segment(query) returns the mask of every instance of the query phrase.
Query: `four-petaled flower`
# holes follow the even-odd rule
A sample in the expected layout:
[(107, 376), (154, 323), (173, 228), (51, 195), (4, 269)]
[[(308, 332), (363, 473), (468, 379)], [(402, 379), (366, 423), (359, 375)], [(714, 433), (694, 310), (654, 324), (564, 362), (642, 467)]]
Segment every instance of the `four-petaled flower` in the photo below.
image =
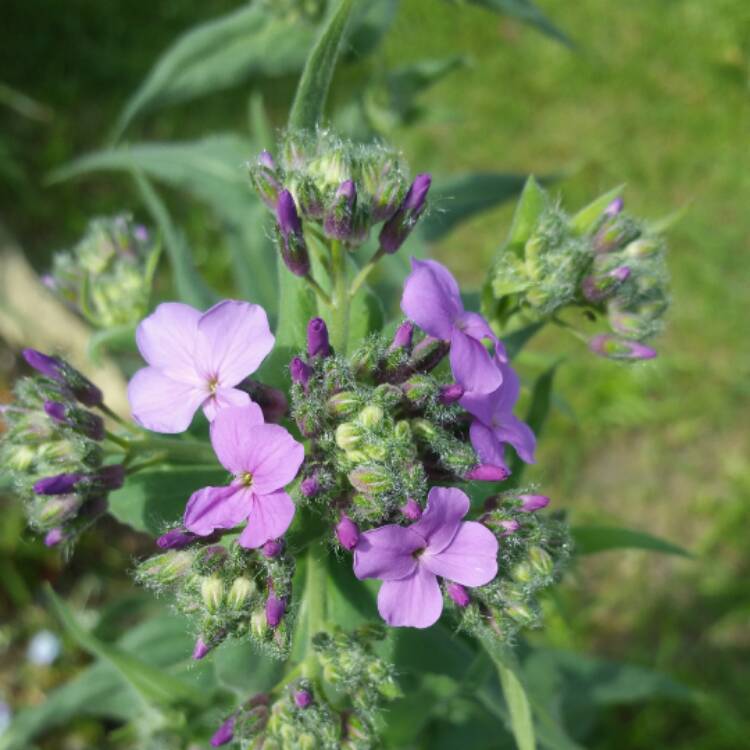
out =
[(283, 488), (295, 478), (304, 458), (304, 449), (282, 426), (264, 423), (261, 409), (254, 402), (242, 407), (228, 407), (220, 410), (211, 424), (210, 433), (211, 443), (219, 461), (235, 477), (228, 486), (203, 488), (192, 495), (188, 502), (184, 517), (184, 526), (188, 531), (201, 536), (207, 536), (217, 529), (231, 529), (245, 521), (249, 522), (239, 538), (240, 545), (247, 548), (258, 548), (268, 541), (282, 536), (291, 524), (295, 511), (295, 504)]
[(531, 428), (512, 413), (519, 396), (520, 382), (517, 374), (508, 363), (499, 362), (495, 363), (501, 373), (502, 384), (496, 391), (486, 394), (472, 392), (464, 394), (458, 403), (474, 417), (470, 429), (470, 438), (473, 446), (482, 463), (507, 468), (504, 459), (504, 446), (509, 443), (525, 463), (533, 463), (536, 444), (536, 438)]
[(429, 492), (426, 509), (419, 520), (409, 526), (387, 525), (362, 533), (354, 553), (354, 572), (359, 579), (372, 578), (383, 580), (378, 596), (378, 611), (390, 626), (429, 627), (439, 619), (444, 603), (437, 576), (468, 587), (482, 586), (492, 580), (497, 573), (498, 542), (490, 530), (478, 522), (462, 521), (471, 506), (465, 493), (456, 488), (433, 487)]
[[(496, 359), (505, 360), (505, 353), (501, 344), (482, 315), (464, 309), (457, 282), (445, 266), (433, 260), (422, 261), (412, 258), (412, 271), (406, 280), (400, 306), (405, 315), (430, 336), (450, 342), (450, 361), (453, 374), (457, 382), (466, 390), (486, 393), (496, 390), (501, 384), (501, 373), (495, 364)], [(494, 357), (485, 347), (484, 340), (490, 341), (494, 350)]]
[(177, 303), (164, 303), (140, 323), (135, 334), (138, 349), (149, 366), (138, 371), (128, 385), (128, 396), (134, 418), (141, 426), (157, 432), (172, 433), (182, 432), (188, 428), (197, 409), (202, 406), (207, 418), (212, 421), (221, 407), (246, 405), (251, 402), (248, 394), (234, 387), (258, 368), (275, 343), (265, 312), (259, 305), (226, 299), (204, 313), (185, 304)]

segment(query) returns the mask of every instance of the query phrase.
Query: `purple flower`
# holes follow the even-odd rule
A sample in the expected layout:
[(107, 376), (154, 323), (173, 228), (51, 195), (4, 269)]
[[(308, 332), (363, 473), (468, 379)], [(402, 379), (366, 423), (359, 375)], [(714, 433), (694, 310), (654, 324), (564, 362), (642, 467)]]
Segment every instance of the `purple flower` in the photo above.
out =
[[(406, 280), (401, 305), (404, 314), (416, 323), (429, 336), (450, 342), (450, 361), (453, 374), (457, 382), (467, 391), (489, 393), (500, 387), (502, 380), (501, 370), (496, 366), (496, 359), (505, 359), (505, 354), (501, 344), (481, 315), (465, 310), (460, 295), (458, 284), (447, 268), (433, 260), (422, 261), (412, 258), (412, 271)], [(491, 356), (483, 344), (485, 340), (491, 341), (496, 357)]]
[(501, 371), (502, 385), (495, 391), (488, 394), (466, 393), (460, 401), (461, 406), (475, 417), (470, 428), (470, 436), (473, 447), (482, 462), (496, 466), (505, 467), (504, 454), (504, 444), (511, 444), (521, 459), (527, 463), (533, 463), (536, 441), (534, 434), (530, 427), (512, 414), (520, 393), (520, 380), (509, 363), (496, 362), (496, 366)]
[(251, 403), (250, 395), (234, 387), (258, 367), (274, 345), (265, 311), (259, 305), (225, 299), (204, 313), (182, 303), (164, 303), (140, 323), (136, 332), (136, 341), (141, 354), (149, 366), (138, 371), (129, 382), (128, 395), (134, 418), (141, 426), (157, 432), (172, 433), (182, 432), (189, 426), (196, 410), (201, 406), (208, 420), (213, 420), (220, 408)]
[(207, 536), (217, 529), (232, 529), (247, 519), (248, 523), (239, 539), (240, 545), (247, 548), (259, 548), (267, 541), (281, 537), (289, 527), (295, 512), (294, 502), (282, 489), (294, 479), (304, 458), (304, 449), (283, 427), (273, 424), (264, 424), (260, 408), (253, 403), (242, 407), (232, 407), (219, 411), (211, 426), (210, 435), (212, 446), (221, 464), (234, 475), (234, 479), (228, 486), (203, 488), (192, 495), (188, 502), (184, 516), (185, 529), (201, 536)]
[(389, 254), (395, 253), (405, 241), (413, 229), (425, 208), (427, 194), (431, 185), (431, 176), (427, 174), (419, 174), (415, 178), (401, 204), (391, 218), (384, 223), (379, 236), (379, 243), (383, 251)]
[(233, 740), (234, 736), (234, 727), (236, 719), (234, 715), (232, 715), (223, 722), (211, 738), (210, 743), (212, 747), (219, 747), (227, 744)]
[(478, 522), (462, 521), (470, 506), (468, 497), (460, 489), (435, 487), (430, 490), (426, 508), (421, 518), (410, 526), (388, 525), (368, 531), (361, 535), (354, 554), (354, 572), (359, 579), (374, 578), (384, 581), (378, 595), (378, 610), (389, 625), (425, 628), (435, 623), (441, 615), (443, 603), (438, 576), (467, 587), (481, 586), (492, 580), (497, 572), (498, 541), (491, 531)]
[(509, 470), (505, 465), (485, 464), (480, 464), (467, 472), (463, 478), (467, 480), (478, 481), (497, 482), (505, 480), (510, 474)]
[(212, 648), (212, 646), (208, 644), (204, 641), (202, 637), (200, 637), (195, 641), (194, 649), (191, 657), (195, 660), (201, 660), (209, 653)]

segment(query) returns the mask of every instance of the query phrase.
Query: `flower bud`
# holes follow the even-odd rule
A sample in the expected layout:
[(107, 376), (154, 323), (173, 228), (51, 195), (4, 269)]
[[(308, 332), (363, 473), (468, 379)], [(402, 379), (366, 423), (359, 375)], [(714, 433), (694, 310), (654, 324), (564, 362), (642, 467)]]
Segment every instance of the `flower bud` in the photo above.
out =
[(386, 491), (392, 487), (393, 479), (389, 471), (383, 467), (375, 465), (360, 466), (348, 473), (348, 478), (352, 486), (360, 492), (366, 495), (370, 495), (379, 494)]
[(294, 357), (290, 364), (290, 373), (292, 381), (306, 389), (311, 376), (312, 376), (312, 368), (304, 362), (298, 357)]
[(521, 525), (517, 520), (511, 519), (507, 519), (505, 520), (501, 520), (497, 525), (504, 530), (501, 536), (507, 536), (512, 534), (516, 532), (520, 529)]
[(468, 606), (470, 602), (470, 597), (463, 585), (452, 582), (447, 585), (447, 592), (452, 601), (460, 607), (464, 608)]
[(604, 212), (604, 216), (615, 216), (623, 210), (624, 206), (624, 199), (618, 196), (609, 203)]
[(280, 556), (283, 551), (283, 541), (278, 539), (268, 540), (262, 547), (262, 554), (268, 559), (274, 559)]
[(369, 405), (360, 411), (358, 417), (358, 422), (363, 426), (367, 428), (372, 428), (378, 425), (382, 420), (384, 416), (384, 412), (379, 406), (373, 405)]
[(619, 338), (606, 334), (600, 334), (591, 339), (589, 343), (590, 350), (601, 356), (613, 359), (630, 360), (642, 360), (655, 358), (658, 354), (654, 349), (639, 342)]
[(340, 391), (329, 398), (326, 405), (329, 413), (333, 416), (338, 416), (347, 417), (352, 415), (361, 405), (361, 399), (354, 391)]
[(60, 358), (46, 355), (33, 349), (24, 349), (23, 354), (24, 358), (29, 365), (43, 375), (65, 386), (74, 396), (80, 402), (86, 406), (93, 407), (101, 405), (103, 400), (102, 392), (95, 385), (76, 369)]
[(662, 244), (657, 238), (651, 237), (649, 238), (640, 238), (631, 242), (625, 247), (623, 252), (625, 256), (634, 260), (640, 260), (650, 258), (656, 256), (662, 249)]
[(78, 483), (84, 478), (84, 475), (77, 473), (65, 473), (43, 478), (34, 483), (33, 488), (34, 493), (38, 495), (56, 495), (67, 494), (73, 491)]
[(234, 727), (236, 719), (234, 715), (226, 719), (219, 727), (211, 738), (210, 743), (212, 747), (219, 747), (227, 744), (233, 740), (234, 736)]
[(324, 232), (328, 237), (343, 241), (349, 241), (352, 237), (353, 222), (357, 198), (356, 186), (352, 180), (348, 179), (341, 183), (335, 194), (331, 205), (328, 209), (324, 222)]
[(104, 421), (99, 416), (83, 409), (56, 401), (47, 400), (44, 404), (44, 411), (55, 421), (69, 426), (77, 432), (93, 440), (98, 441), (103, 440), (105, 433)]
[(420, 520), (419, 519), (422, 515), (422, 509), (415, 499), (410, 497), (404, 506), (402, 506), (400, 510), (404, 517), (412, 521)]
[(255, 165), (250, 166), (249, 172), (254, 187), (259, 196), (268, 208), (275, 211), (278, 201), (279, 194), (282, 190), (282, 186), (274, 159), (268, 151), (264, 150), (259, 154)]
[(325, 322), (322, 318), (317, 317), (310, 320), (307, 327), (307, 352), (309, 358), (330, 356), (332, 352), (329, 341), (328, 331)]
[(585, 298), (589, 301), (595, 303), (601, 302), (613, 294), (617, 289), (630, 275), (630, 269), (626, 266), (621, 266), (601, 275), (590, 275), (584, 278), (581, 283), (581, 290)]
[(227, 596), (227, 604), (231, 609), (238, 610), (243, 608), (256, 591), (256, 585), (252, 580), (244, 576), (240, 576), (233, 581)]
[(65, 540), (65, 535), (63, 529), (58, 527), (51, 530), (45, 535), (44, 542), (45, 546), (49, 547), (53, 547), (58, 545)]
[(64, 495), (53, 495), (33, 514), (37, 523), (42, 527), (57, 526), (74, 517), (80, 508), (83, 502), (83, 498), (76, 494), (66, 494)]
[(279, 233), (280, 247), (283, 260), (288, 269), (297, 276), (306, 276), (310, 269), (310, 262), (304, 235), (301, 224), (292, 195), (288, 190), (283, 190), (279, 195), (276, 209), (277, 223)]
[(459, 383), (455, 383), (451, 384), (440, 386), (438, 399), (441, 404), (445, 405), (449, 405), (458, 401), (464, 396), (464, 389)]
[(335, 529), (337, 538), (342, 547), (350, 551), (355, 548), (359, 540), (360, 533), (357, 524), (346, 515), (342, 515), (340, 520)]
[(638, 238), (640, 231), (634, 222), (626, 217), (621, 215), (615, 215), (609, 214), (594, 236), (593, 245), (595, 252), (600, 254), (612, 252), (624, 246), (634, 240)]
[(268, 626), (265, 611), (265, 609), (259, 609), (254, 611), (251, 617), (250, 624), (250, 631), (257, 639), (263, 639), (267, 631)]
[(536, 618), (533, 612), (525, 604), (518, 602), (513, 602), (506, 606), (505, 611), (509, 617), (521, 626), (525, 626), (534, 622)]
[(541, 547), (537, 546), (532, 546), (528, 551), (529, 564), (534, 571), (543, 577), (547, 577), (551, 575), (554, 569), (554, 561), (548, 552)]
[(521, 584), (527, 584), (533, 580), (534, 574), (529, 564), (525, 561), (519, 563), (514, 566), (511, 572), (511, 575), (514, 581)]
[(303, 496), (307, 498), (315, 497), (320, 491), (320, 484), (315, 474), (303, 479), (300, 485), (300, 490)]
[(286, 610), (286, 605), (284, 600), (279, 598), (272, 594), (268, 598), (265, 605), (265, 614), (267, 625), (272, 629), (277, 627), (280, 623)]
[(338, 447), (345, 451), (352, 451), (358, 447), (362, 438), (362, 432), (359, 426), (350, 422), (344, 422), (337, 427), (335, 433), (335, 439)]
[(550, 502), (550, 498), (542, 495), (523, 494), (518, 496), (518, 498), (521, 502), (520, 510), (529, 513), (542, 509), (548, 506)]
[(415, 346), (410, 359), (407, 365), (407, 369), (411, 372), (422, 372), (426, 373), (437, 367), (449, 351), (450, 347), (448, 342), (427, 336)]
[(405, 321), (397, 327), (392, 343), (387, 351), (392, 352), (401, 349), (406, 350), (407, 352), (411, 350), (413, 338), (414, 326), (410, 321)]
[(119, 489), (123, 486), (125, 477), (125, 467), (121, 464), (109, 464), (101, 467), (92, 478), (96, 486), (106, 491)]
[(206, 609), (211, 613), (215, 613), (220, 607), (222, 603), (224, 594), (224, 585), (221, 579), (216, 576), (204, 577), (201, 583), (201, 596)]
[(481, 464), (468, 471), (463, 477), (468, 480), (498, 482), (507, 479), (510, 474), (510, 470), (503, 466), (496, 466), (488, 464)]
[(409, 189), (403, 201), (391, 218), (386, 221), (381, 230), (379, 240), (381, 249), (388, 254), (395, 253), (402, 245), (413, 229), (424, 210), (426, 203), (426, 198), (432, 180), (429, 174), (419, 174), (415, 179)]
[(213, 646), (206, 643), (202, 637), (199, 637), (196, 641), (192, 655), (193, 660), (201, 660), (212, 650)]
[(184, 576), (191, 568), (193, 561), (193, 555), (187, 551), (170, 550), (166, 553), (149, 558), (138, 566), (137, 577), (145, 583), (160, 586), (169, 586)]
[(178, 527), (170, 530), (156, 540), (156, 545), (162, 549), (181, 549), (193, 543), (198, 537), (190, 532)]
[(311, 705), (313, 700), (312, 695), (309, 690), (303, 689), (299, 689), (294, 694), (294, 701), (297, 707), (302, 709), (306, 709)]

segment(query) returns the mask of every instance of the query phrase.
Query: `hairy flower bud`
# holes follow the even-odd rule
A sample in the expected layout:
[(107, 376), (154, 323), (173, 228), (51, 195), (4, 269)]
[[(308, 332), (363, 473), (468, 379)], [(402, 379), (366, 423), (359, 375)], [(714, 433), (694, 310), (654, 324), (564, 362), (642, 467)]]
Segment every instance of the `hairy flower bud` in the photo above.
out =
[(361, 406), (361, 399), (354, 391), (340, 391), (329, 398), (326, 404), (328, 412), (333, 416), (348, 417), (354, 414)]
[(65, 473), (43, 478), (34, 483), (33, 490), (37, 495), (58, 495), (70, 493), (74, 490), (77, 484), (83, 480), (84, 476), (80, 473)]
[(453, 383), (441, 386), (440, 386), (438, 399), (441, 404), (445, 405), (449, 405), (458, 401), (464, 396), (464, 387), (457, 383)]
[(102, 391), (77, 370), (60, 358), (43, 354), (36, 350), (28, 348), (22, 351), (24, 358), (29, 365), (43, 375), (66, 387), (78, 401), (86, 406), (93, 407), (101, 405), (103, 400)]
[(384, 224), (379, 237), (380, 246), (384, 252), (391, 254), (396, 252), (402, 245), (413, 229), (424, 210), (426, 203), (426, 199), (431, 183), (431, 176), (427, 174), (420, 174), (415, 178), (402, 203), (390, 219)]
[(468, 606), (470, 602), (470, 597), (465, 587), (456, 583), (452, 582), (447, 585), (447, 592), (452, 601), (460, 607), (464, 608)]
[(379, 406), (373, 405), (369, 405), (360, 411), (357, 418), (359, 423), (364, 427), (368, 428), (372, 428), (378, 425), (383, 420), (384, 414), (383, 410)]
[(626, 266), (620, 266), (608, 272), (600, 275), (590, 275), (584, 278), (581, 284), (581, 290), (585, 298), (589, 301), (595, 303), (601, 302), (615, 293), (617, 289), (630, 275), (630, 269)]
[(224, 585), (221, 579), (216, 576), (204, 577), (201, 583), (201, 597), (206, 608), (209, 612), (214, 613), (219, 609), (222, 603), (224, 595)]
[(291, 360), (290, 367), (290, 373), (292, 381), (306, 389), (312, 374), (312, 368), (304, 362), (299, 357), (295, 357)]
[(264, 150), (258, 156), (255, 164), (249, 166), (250, 176), (254, 187), (259, 196), (268, 208), (275, 211), (282, 186), (274, 159), (268, 151)]
[(399, 509), (408, 520), (415, 521), (422, 517), (422, 510), (421, 508), (415, 499), (410, 497), (407, 500), (406, 504)]
[(300, 484), (300, 491), (303, 496), (307, 498), (315, 497), (319, 493), (321, 488), (317, 476), (314, 474), (305, 478)]
[(383, 467), (376, 465), (366, 465), (357, 467), (348, 474), (348, 478), (352, 486), (360, 492), (366, 495), (372, 495), (384, 492), (391, 488), (393, 481), (391, 474)]
[(265, 606), (265, 614), (267, 625), (274, 630), (280, 623), (286, 610), (286, 604), (284, 600), (272, 594), (268, 597)]
[(344, 422), (337, 427), (335, 433), (335, 438), (337, 446), (347, 452), (355, 450), (361, 442), (362, 438), (362, 430), (358, 425), (348, 422)]
[(322, 357), (327, 357), (332, 354), (332, 350), (330, 346), (327, 326), (322, 318), (317, 317), (310, 320), (307, 327), (307, 352), (309, 358)]
[(196, 641), (192, 655), (193, 660), (201, 660), (213, 649), (213, 645), (206, 643), (202, 637), (199, 637)]
[(336, 191), (331, 204), (327, 211), (324, 222), (324, 232), (330, 238), (348, 242), (352, 237), (353, 224), (357, 199), (356, 187), (353, 181), (349, 179), (342, 182)]
[(53, 547), (58, 545), (65, 540), (66, 536), (62, 528), (58, 527), (51, 530), (46, 534), (44, 538), (44, 542), (45, 546), (49, 547)]
[(521, 502), (520, 510), (529, 513), (542, 509), (548, 506), (550, 502), (550, 498), (542, 495), (524, 494), (518, 496), (518, 498)]
[(468, 471), (463, 477), (468, 480), (497, 482), (505, 480), (510, 475), (510, 471), (505, 467), (486, 464), (481, 464)]
[(170, 530), (159, 537), (156, 541), (157, 546), (163, 549), (181, 549), (188, 546), (200, 538), (180, 527)]
[(614, 336), (606, 334), (600, 334), (591, 339), (589, 343), (589, 348), (595, 353), (601, 356), (613, 359), (632, 360), (642, 360), (655, 358), (658, 354), (654, 349), (639, 342), (618, 338)]
[(414, 330), (414, 325), (410, 321), (406, 321), (399, 325), (395, 332), (393, 340), (389, 348), (389, 352), (395, 351), (401, 349), (405, 350), (407, 352), (411, 350)]
[(84, 409), (77, 408), (73, 405), (50, 400), (46, 400), (43, 407), (45, 412), (58, 423), (67, 425), (77, 432), (93, 440), (98, 441), (103, 440), (105, 433), (104, 421), (100, 417)]
[(187, 551), (170, 550), (170, 551), (150, 558), (139, 565), (136, 576), (147, 585), (162, 586), (169, 586), (187, 574), (191, 567), (194, 559), (192, 553)]
[(284, 190), (279, 193), (276, 211), (280, 248), (283, 260), (288, 269), (297, 276), (306, 276), (310, 269), (310, 262), (304, 235), (293, 197), (288, 190)]
[(252, 580), (244, 576), (240, 576), (233, 581), (226, 598), (227, 604), (231, 609), (237, 610), (242, 609), (251, 598), (256, 590), (256, 585)]
[(354, 549), (358, 543), (360, 534), (357, 524), (345, 515), (342, 516), (335, 529), (337, 538), (342, 547), (350, 551)]
[(297, 707), (302, 709), (306, 709), (312, 704), (313, 700), (312, 695), (310, 691), (306, 689), (301, 689), (294, 692), (294, 701)]
[(236, 719), (234, 715), (226, 719), (218, 728), (211, 738), (210, 743), (212, 747), (219, 747), (230, 743), (234, 737), (234, 728)]
[(280, 556), (283, 551), (283, 541), (278, 539), (274, 540), (269, 540), (263, 545), (262, 550), (264, 556), (268, 559), (274, 559)]

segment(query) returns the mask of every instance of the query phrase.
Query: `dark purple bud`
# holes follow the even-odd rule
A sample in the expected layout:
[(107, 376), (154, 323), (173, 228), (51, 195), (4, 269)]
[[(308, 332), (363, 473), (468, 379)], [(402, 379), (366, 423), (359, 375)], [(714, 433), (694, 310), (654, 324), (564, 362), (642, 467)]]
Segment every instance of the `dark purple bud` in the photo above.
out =
[(31, 367), (43, 375), (56, 381), (62, 383), (64, 382), (61, 373), (62, 361), (56, 357), (46, 355), (34, 349), (26, 348), (22, 353), (25, 360)]
[(356, 187), (352, 180), (345, 180), (338, 188), (333, 198), (332, 204), (326, 213), (324, 224), (324, 232), (328, 237), (344, 241), (352, 239), (353, 222), (357, 198)]
[(595, 303), (601, 302), (614, 293), (617, 289), (630, 275), (630, 269), (626, 266), (622, 266), (602, 275), (592, 275), (585, 277), (581, 283), (581, 289), (584, 297), (588, 300)]
[(624, 206), (624, 199), (621, 197), (617, 197), (607, 206), (604, 212), (605, 216), (615, 216), (623, 210)]
[(467, 607), (470, 602), (470, 597), (466, 589), (461, 585), (453, 582), (448, 584), (447, 588), (447, 592), (449, 596), (459, 607), (463, 608)]
[(413, 337), (414, 325), (410, 321), (406, 321), (397, 328), (392, 342), (389, 348), (389, 351), (394, 351), (400, 349), (411, 350)]
[(456, 402), (462, 398), (464, 394), (464, 389), (460, 384), (454, 383), (452, 384), (444, 385), (440, 387), (439, 395), (438, 399), (441, 404), (445, 405), (449, 405)]
[(271, 628), (276, 628), (282, 620), (286, 609), (286, 605), (284, 600), (279, 598), (272, 594), (268, 598), (265, 605), (265, 612), (267, 624)]
[(192, 655), (193, 660), (201, 660), (212, 650), (213, 646), (206, 643), (201, 636), (196, 641)]
[(96, 482), (102, 489), (109, 490), (119, 489), (123, 485), (125, 477), (125, 467), (121, 464), (113, 464), (101, 467), (97, 472), (95, 476)]
[(181, 549), (189, 545), (199, 538), (196, 535), (181, 528), (174, 528), (159, 537), (156, 541), (157, 546), (162, 549)]
[(518, 521), (512, 519), (510, 520), (506, 520), (500, 521), (499, 526), (505, 530), (500, 536), (506, 536), (514, 533), (519, 530), (521, 525)]
[(306, 276), (310, 269), (310, 262), (302, 227), (293, 197), (287, 189), (279, 193), (276, 209), (277, 223), (279, 232), (280, 248), (283, 260), (289, 270), (297, 276)]
[(307, 498), (311, 498), (317, 495), (320, 491), (320, 484), (315, 473), (302, 481), (300, 485), (300, 490), (303, 496)]
[(510, 471), (505, 466), (497, 466), (486, 464), (480, 464), (465, 474), (464, 478), (468, 480), (497, 482), (505, 480), (510, 475)]
[(431, 184), (431, 176), (427, 174), (421, 174), (416, 176), (407, 193), (402, 203), (391, 218), (385, 222), (381, 230), (379, 238), (380, 246), (384, 252), (391, 254), (396, 252), (402, 245), (413, 229), (424, 210), (426, 203), (426, 197)]
[(259, 166), (262, 166), (271, 170), (276, 170), (276, 165), (275, 161), (269, 151), (264, 149), (258, 156), (257, 161)]
[(534, 512), (548, 506), (550, 502), (550, 498), (546, 496), (540, 495), (524, 494), (518, 496), (521, 501), (520, 510), (524, 512)]
[(64, 473), (58, 475), (47, 477), (39, 480), (33, 486), (33, 491), (39, 495), (52, 495), (65, 494), (73, 491), (75, 487), (85, 476), (79, 473)]
[(276, 210), (279, 194), (282, 189), (274, 159), (268, 151), (264, 150), (259, 155), (255, 165), (250, 165), (250, 173), (252, 181), (257, 193), (266, 206), (272, 210)]
[(332, 352), (329, 341), (328, 331), (325, 322), (322, 318), (316, 317), (309, 321), (307, 329), (307, 347), (308, 357), (313, 358), (318, 356), (323, 357), (329, 356)]
[(212, 747), (219, 747), (227, 744), (233, 740), (234, 736), (234, 727), (236, 719), (235, 716), (229, 716), (220, 726), (211, 738), (210, 743)]
[(273, 559), (279, 557), (283, 551), (283, 540), (268, 540), (262, 547), (262, 554), (268, 559)]
[(400, 508), (402, 514), (408, 519), (414, 521), (419, 520), (422, 515), (422, 509), (415, 499), (410, 497), (405, 504), (405, 505)]
[(622, 339), (606, 334), (600, 334), (591, 339), (589, 343), (589, 348), (595, 353), (601, 356), (614, 359), (629, 360), (642, 360), (655, 358), (658, 354), (654, 349), (637, 341)]
[(60, 423), (67, 423), (66, 416), (66, 406), (62, 403), (54, 401), (46, 400), (43, 407), (45, 412), (54, 420)]
[(340, 520), (335, 529), (336, 535), (339, 542), (345, 549), (352, 551), (356, 546), (359, 540), (360, 533), (357, 524), (346, 515), (342, 515)]
[(62, 528), (58, 527), (52, 529), (46, 534), (44, 539), (44, 543), (47, 547), (51, 547), (56, 546), (64, 540), (65, 536)]
[(306, 388), (312, 373), (312, 368), (308, 365), (299, 357), (294, 357), (290, 364), (290, 374), (293, 382)]
[(311, 705), (313, 700), (312, 695), (309, 691), (304, 689), (297, 690), (294, 695), (294, 701), (297, 706), (302, 709), (306, 709)]

